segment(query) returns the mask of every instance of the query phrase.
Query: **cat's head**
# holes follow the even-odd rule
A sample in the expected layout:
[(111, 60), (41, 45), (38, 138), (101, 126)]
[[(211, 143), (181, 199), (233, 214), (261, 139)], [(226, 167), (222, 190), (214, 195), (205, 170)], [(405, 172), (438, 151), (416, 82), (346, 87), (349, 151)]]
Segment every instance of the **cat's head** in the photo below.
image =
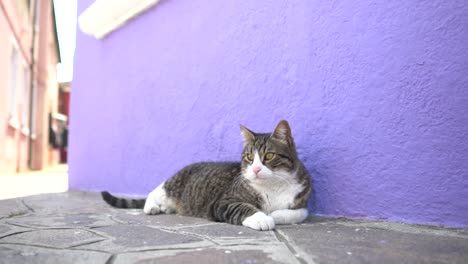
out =
[(256, 133), (241, 125), (241, 131), (244, 138), (244, 145), (241, 164), (244, 177), (251, 181), (260, 183), (268, 181), (278, 177), (287, 177), (296, 170), (297, 162), (297, 154), (295, 144), (292, 135), (290, 127), (287, 121), (281, 120), (272, 133)]

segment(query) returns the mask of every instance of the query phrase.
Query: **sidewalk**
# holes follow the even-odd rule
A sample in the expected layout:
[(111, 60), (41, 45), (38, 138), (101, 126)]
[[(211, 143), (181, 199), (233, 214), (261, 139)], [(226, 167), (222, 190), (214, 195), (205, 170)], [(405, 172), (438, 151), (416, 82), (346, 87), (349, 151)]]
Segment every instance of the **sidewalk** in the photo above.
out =
[(54, 193), (0, 201), (0, 263), (185, 263), (367, 263), (468, 263), (468, 229), (448, 229), (374, 221), (354, 221), (339, 219), (311, 218), (304, 224), (288, 226), (279, 226), (275, 231), (263, 232), (256, 231), (239, 226), (211, 222), (201, 219), (168, 215), (146, 216), (139, 210), (114, 209), (106, 205), (97, 193), (78, 192)]
[(68, 165), (60, 165), (55, 167), (51, 167), (41, 171), (33, 171), (21, 173), (9, 174), (0, 174), (0, 200), (46, 193), (58, 193), (67, 191), (68, 187)]

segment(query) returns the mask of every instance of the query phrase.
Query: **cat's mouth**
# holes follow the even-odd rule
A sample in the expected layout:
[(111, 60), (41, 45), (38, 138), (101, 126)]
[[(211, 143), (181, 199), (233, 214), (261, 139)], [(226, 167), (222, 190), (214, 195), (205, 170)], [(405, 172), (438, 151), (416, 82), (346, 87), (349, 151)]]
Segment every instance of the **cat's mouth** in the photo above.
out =
[(257, 175), (253, 177), (253, 180), (256, 181), (264, 181), (268, 179), (270, 177), (263, 175)]

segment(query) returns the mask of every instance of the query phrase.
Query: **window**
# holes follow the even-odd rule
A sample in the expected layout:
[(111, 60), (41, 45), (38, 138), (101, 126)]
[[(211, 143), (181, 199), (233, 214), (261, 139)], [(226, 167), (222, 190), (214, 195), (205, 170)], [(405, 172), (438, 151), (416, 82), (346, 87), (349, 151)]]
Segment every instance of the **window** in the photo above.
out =
[(17, 79), (18, 61), (19, 53), (16, 47), (14, 46), (13, 45), (10, 57), (10, 71), (9, 90), (8, 105), (9, 105), (8, 109), (9, 117), (15, 119), (17, 118), (17, 108), (16, 104), (17, 88)]

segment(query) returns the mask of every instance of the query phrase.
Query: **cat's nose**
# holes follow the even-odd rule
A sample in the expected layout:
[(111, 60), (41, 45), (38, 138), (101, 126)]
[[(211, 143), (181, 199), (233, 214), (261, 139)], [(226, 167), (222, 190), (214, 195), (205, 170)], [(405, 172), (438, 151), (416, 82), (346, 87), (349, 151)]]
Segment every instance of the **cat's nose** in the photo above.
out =
[(254, 167), (253, 170), (254, 173), (257, 174), (261, 171), (261, 168), (259, 167)]

